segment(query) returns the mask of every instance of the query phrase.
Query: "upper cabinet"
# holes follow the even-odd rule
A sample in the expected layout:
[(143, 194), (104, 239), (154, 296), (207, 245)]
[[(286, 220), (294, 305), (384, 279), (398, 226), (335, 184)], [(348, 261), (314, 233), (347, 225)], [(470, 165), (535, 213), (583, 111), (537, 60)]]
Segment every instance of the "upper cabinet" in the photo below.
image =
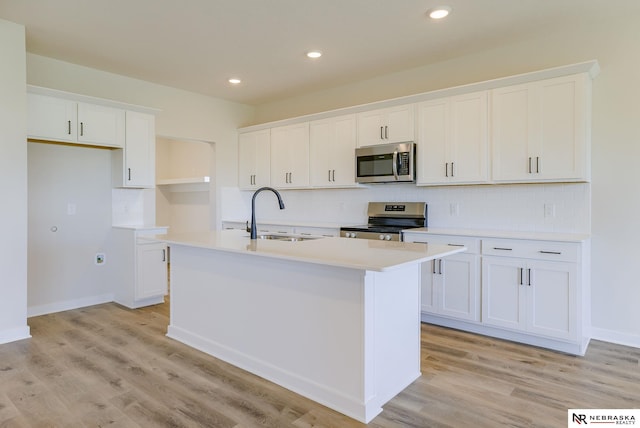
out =
[(418, 105), (417, 176), (417, 185), (430, 185), (486, 183), (488, 179), (488, 119), (487, 90), (468, 94), (427, 101)]
[(126, 143), (124, 149), (114, 150), (112, 154), (112, 178), (114, 187), (135, 188), (153, 188), (155, 184), (155, 116), (150, 114), (126, 111)]
[(358, 147), (381, 144), (414, 141), (415, 135), (414, 120), (415, 110), (413, 103), (389, 108), (380, 109), (359, 113), (357, 118), (358, 124)]
[(590, 181), (590, 80), (586, 74), (559, 77), (536, 82), (494, 89), (492, 93), (492, 133), (493, 181), (500, 182)]
[(298, 124), (271, 128), (271, 186), (282, 189), (289, 188), (304, 188), (309, 187), (309, 122), (305, 122)]
[(310, 183), (312, 187), (355, 187), (355, 164), (354, 157), (357, 140), (356, 116), (352, 114), (314, 121), (310, 122), (309, 128), (310, 140)]
[(37, 94), (28, 93), (28, 137), (32, 139), (65, 142), (119, 148), (124, 146), (125, 136), (125, 111), (120, 109), (75, 101)]
[(270, 155), (271, 134), (269, 129), (256, 131), (239, 134), (239, 187), (244, 190), (254, 190), (261, 187), (270, 185)]

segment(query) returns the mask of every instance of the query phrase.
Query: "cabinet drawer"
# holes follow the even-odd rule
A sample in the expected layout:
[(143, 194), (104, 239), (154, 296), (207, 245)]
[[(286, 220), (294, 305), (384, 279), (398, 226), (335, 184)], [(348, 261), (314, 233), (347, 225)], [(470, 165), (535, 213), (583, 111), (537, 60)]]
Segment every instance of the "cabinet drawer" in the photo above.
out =
[(482, 239), (482, 255), (490, 255), (525, 258), (554, 261), (579, 262), (579, 244), (562, 242), (546, 241), (536, 241), (504, 239)]
[(463, 246), (467, 248), (467, 253), (472, 254), (480, 254), (481, 240), (478, 238), (450, 235), (438, 235), (407, 232), (409, 233), (404, 233), (403, 237), (404, 241), (409, 242), (429, 243), (434, 244), (454, 246)]

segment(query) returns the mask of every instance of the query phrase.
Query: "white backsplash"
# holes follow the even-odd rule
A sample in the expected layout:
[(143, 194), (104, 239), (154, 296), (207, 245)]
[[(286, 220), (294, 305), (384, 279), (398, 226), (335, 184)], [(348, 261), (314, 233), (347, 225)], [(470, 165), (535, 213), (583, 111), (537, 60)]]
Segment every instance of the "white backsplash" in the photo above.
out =
[[(591, 188), (589, 183), (566, 184), (536, 184), (422, 187), (409, 184), (389, 184), (368, 186), (360, 189), (305, 190), (285, 190), (281, 193), (287, 209), (280, 211), (274, 195), (262, 193), (257, 197), (257, 222), (279, 221), (346, 224), (365, 223), (367, 218), (366, 210), (368, 201), (423, 201), (428, 203), (428, 225), (432, 227), (485, 229), (498, 230), (575, 233), (589, 233), (591, 229), (590, 207), (591, 203)], [(250, 216), (251, 198), (254, 192), (225, 187), (221, 193), (222, 220), (248, 220)]]

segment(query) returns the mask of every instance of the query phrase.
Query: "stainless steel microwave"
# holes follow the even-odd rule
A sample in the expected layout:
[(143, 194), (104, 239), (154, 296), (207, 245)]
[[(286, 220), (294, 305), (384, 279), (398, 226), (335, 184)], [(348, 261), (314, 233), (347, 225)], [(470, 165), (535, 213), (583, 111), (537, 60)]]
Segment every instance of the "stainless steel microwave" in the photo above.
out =
[(369, 146), (357, 148), (355, 153), (356, 163), (355, 167), (356, 171), (355, 181), (358, 183), (378, 183), (401, 182), (415, 182), (415, 143), (411, 142), (388, 144)]

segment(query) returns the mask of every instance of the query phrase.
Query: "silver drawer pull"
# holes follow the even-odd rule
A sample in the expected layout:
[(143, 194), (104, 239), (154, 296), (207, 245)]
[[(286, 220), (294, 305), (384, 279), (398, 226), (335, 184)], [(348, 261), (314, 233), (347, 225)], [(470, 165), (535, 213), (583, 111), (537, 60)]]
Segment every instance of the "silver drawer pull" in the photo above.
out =
[(446, 245), (450, 246), (457, 247), (464, 247), (464, 244), (454, 244), (449, 243)]
[(542, 250), (538, 252), (541, 252), (539, 253), (546, 254), (560, 255), (563, 253), (554, 251), (548, 251)]
[(494, 250), (508, 251), (512, 251), (512, 249), (511, 248), (497, 247), (493, 247)]

